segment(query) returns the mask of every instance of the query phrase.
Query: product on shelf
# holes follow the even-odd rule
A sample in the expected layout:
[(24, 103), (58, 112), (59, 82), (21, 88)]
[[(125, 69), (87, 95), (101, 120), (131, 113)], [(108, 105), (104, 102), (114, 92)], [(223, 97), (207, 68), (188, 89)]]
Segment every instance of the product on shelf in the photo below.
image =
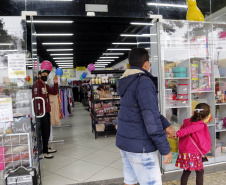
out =
[(211, 64), (210, 60), (205, 60), (207, 59), (203, 60), (200, 60), (200, 70), (201, 74), (204, 74), (204, 76), (211, 76)]
[(180, 99), (188, 99), (188, 94), (178, 94), (177, 98)]
[(174, 68), (173, 69), (174, 77), (187, 77), (187, 73), (185, 72), (187, 72), (187, 68), (185, 67), (176, 67)]
[(210, 76), (204, 76), (204, 74), (199, 74), (199, 89), (200, 91), (204, 91), (211, 90), (210, 80)]
[(176, 99), (178, 107), (179, 106), (187, 106), (188, 104), (188, 99)]
[(192, 78), (191, 81), (192, 79), (191, 84), (192, 91), (198, 91), (199, 89), (199, 78)]
[(96, 124), (96, 131), (101, 132), (99, 131), (104, 131), (105, 129), (105, 124)]
[(196, 62), (195, 64), (191, 64), (191, 76), (194, 78), (198, 78), (198, 68), (199, 66)]
[(178, 84), (177, 91), (178, 94), (188, 94), (188, 84)]

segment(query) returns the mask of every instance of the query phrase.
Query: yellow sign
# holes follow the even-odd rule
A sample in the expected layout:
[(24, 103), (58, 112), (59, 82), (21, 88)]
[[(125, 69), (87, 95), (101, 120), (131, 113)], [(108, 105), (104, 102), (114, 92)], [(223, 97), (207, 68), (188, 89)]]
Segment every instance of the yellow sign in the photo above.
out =
[(84, 66), (78, 66), (80, 67), (76, 67), (76, 71), (86, 71), (86, 67)]
[(74, 68), (72, 69), (63, 69), (63, 76), (67, 78), (75, 78), (76, 76), (76, 69)]

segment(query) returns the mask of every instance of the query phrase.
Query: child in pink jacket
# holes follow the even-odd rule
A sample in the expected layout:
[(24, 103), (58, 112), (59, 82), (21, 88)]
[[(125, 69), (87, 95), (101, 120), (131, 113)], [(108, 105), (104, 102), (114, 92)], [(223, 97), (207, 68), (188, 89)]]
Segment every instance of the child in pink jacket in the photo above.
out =
[[(179, 138), (179, 154), (175, 165), (180, 168), (184, 169), (181, 179), (181, 185), (187, 185), (188, 178), (191, 173), (191, 171), (195, 170), (196, 172), (196, 185), (203, 185), (203, 178), (204, 172), (202, 159), (200, 151), (197, 148), (194, 144), (191, 139), (192, 138), (196, 144), (203, 154), (205, 154), (209, 152), (211, 148), (211, 138), (209, 132), (208, 127), (204, 122), (203, 120), (209, 116), (210, 112), (210, 107), (207, 103), (201, 103), (196, 106), (196, 107), (194, 111), (194, 115), (190, 118), (184, 120), (184, 123), (179, 131), (176, 133)], [(189, 136), (190, 134), (191, 138)]]

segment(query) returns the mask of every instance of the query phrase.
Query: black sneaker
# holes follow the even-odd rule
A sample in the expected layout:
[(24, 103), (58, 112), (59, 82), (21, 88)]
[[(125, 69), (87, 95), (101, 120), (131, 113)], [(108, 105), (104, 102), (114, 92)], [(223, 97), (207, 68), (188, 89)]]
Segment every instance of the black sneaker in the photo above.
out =
[(48, 153), (56, 153), (58, 151), (50, 148), (49, 148), (48, 149)]

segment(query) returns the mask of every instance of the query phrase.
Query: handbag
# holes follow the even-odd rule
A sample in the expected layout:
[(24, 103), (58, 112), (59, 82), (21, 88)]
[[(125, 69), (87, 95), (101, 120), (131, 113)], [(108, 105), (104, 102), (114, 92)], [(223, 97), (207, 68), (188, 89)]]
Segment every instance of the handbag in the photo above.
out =
[(202, 158), (202, 162), (208, 162), (209, 161), (206, 155), (202, 153), (200, 149), (199, 149), (197, 145), (190, 135), (189, 136), (189, 137), (193, 143), (200, 153)]

